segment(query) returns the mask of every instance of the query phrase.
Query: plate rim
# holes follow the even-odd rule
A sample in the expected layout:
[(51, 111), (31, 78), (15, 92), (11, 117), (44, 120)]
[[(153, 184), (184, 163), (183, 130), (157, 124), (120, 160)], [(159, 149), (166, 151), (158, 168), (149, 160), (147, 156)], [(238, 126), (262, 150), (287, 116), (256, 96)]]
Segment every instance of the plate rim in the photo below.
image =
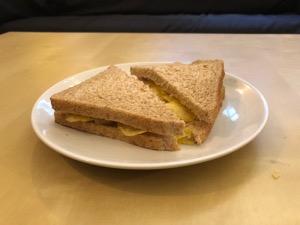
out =
[[(53, 89), (61, 84), (70, 80), (81, 76), (88, 73), (88, 77), (93, 76), (93, 72), (97, 73), (105, 69), (109, 66), (102, 66), (100, 67), (94, 68), (74, 74), (61, 80), (48, 88), (48, 89), (41, 94), (34, 104), (31, 113), (31, 124), (33, 129), (35, 133), (41, 141), (53, 150), (60, 154), (77, 161), (97, 166), (120, 169), (144, 170), (165, 169), (174, 168), (192, 165), (201, 163), (213, 160), (224, 156), (230, 154), (244, 146), (250, 142), (262, 131), (266, 124), (268, 120), (269, 114), (269, 109), (268, 104), (265, 98), (261, 92), (254, 86), (250, 83), (244, 79), (233, 74), (225, 71), (225, 75), (240, 81), (251, 88), (259, 97), (263, 104), (264, 113), (262, 121), (257, 129), (248, 137), (243, 141), (229, 148), (225, 151), (218, 152), (213, 154), (195, 158), (178, 161), (166, 162), (146, 163), (138, 163), (130, 164), (127, 162), (124, 163), (120, 162), (109, 162), (105, 160), (97, 159), (92, 159), (88, 157), (81, 155), (79, 156), (71, 151), (66, 149), (47, 139), (42, 133), (39, 129), (35, 120), (35, 114), (37, 107), (40, 102), (44, 97), (48, 93)], [(158, 64), (171, 63), (169, 62), (133, 62), (129, 63), (115, 64), (115, 66), (120, 67), (135, 65)], [(161, 151), (157, 151), (158, 153)]]

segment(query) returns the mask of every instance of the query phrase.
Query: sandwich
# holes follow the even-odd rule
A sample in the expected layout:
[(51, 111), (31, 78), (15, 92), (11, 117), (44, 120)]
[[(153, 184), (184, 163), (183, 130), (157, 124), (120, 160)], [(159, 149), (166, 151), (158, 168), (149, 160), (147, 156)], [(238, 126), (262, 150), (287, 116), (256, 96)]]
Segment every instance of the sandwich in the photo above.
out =
[(131, 74), (136, 76), (150, 87), (165, 104), (172, 111), (185, 123), (183, 135), (177, 137), (178, 143), (192, 145), (198, 145), (204, 142), (209, 135), (219, 113), (225, 94), (225, 89), (223, 85), (224, 73), (224, 64), (222, 60), (198, 60), (188, 64), (176, 63), (142, 66), (135, 66), (131, 67)]
[(75, 129), (118, 140), (149, 149), (173, 151), (179, 150), (181, 144), (192, 145), (198, 145), (204, 142), (209, 135), (220, 110), (225, 93), (223, 85), (224, 71), (223, 60), (197, 60), (190, 64), (174, 63), (143, 66), (134, 66), (130, 68), (132, 74), (127, 74), (116, 66), (112, 66), (83, 82), (53, 95), (50, 98), (52, 107), (55, 111), (54, 116), (56, 123)]
[(168, 109), (163, 101), (145, 84), (134, 76), (124, 72), (116, 66), (110, 66), (104, 71), (74, 86), (55, 94), (50, 97), (51, 103), (54, 113), (55, 122), (68, 127), (106, 137), (119, 140), (142, 147), (157, 150), (167, 150), (172, 151), (181, 149), (177, 142), (177, 137), (183, 135), (184, 131), (184, 123), (175, 113)]

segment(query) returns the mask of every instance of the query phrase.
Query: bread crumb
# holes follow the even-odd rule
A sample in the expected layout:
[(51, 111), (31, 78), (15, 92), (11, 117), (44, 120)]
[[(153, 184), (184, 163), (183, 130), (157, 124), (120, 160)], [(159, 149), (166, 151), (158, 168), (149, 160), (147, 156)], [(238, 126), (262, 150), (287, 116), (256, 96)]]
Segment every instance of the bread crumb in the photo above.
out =
[(272, 174), (273, 179), (275, 179), (275, 180), (279, 178), (280, 178), (281, 175), (280, 174), (278, 171), (273, 171)]

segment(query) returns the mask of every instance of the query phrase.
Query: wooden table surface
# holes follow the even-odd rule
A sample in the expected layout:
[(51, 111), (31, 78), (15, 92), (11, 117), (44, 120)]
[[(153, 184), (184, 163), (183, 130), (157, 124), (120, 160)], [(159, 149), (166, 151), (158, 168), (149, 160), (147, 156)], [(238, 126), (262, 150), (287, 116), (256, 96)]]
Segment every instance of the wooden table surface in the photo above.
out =
[[(0, 35), (0, 136), (0, 224), (31, 224), (73, 224), (153, 225), (170, 224), (174, 225), (253, 224), (289, 225), (300, 224), (300, 60), (300, 35), (243, 35), (203, 34), (156, 34), (104, 33), (7, 33)], [(93, 68), (107, 65), (131, 62), (156, 61), (173, 61), (190, 62), (198, 58), (206, 59), (217, 58), (225, 60), (225, 70), (237, 75), (253, 84), (266, 98), (270, 109), (269, 119), (263, 131), (251, 142), (237, 151), (219, 159), (191, 166), (171, 169), (142, 171), (113, 169), (90, 165), (67, 158), (46, 146), (35, 134), (31, 126), (30, 114), (34, 103), (45, 90), (59, 81), (74, 74)]]

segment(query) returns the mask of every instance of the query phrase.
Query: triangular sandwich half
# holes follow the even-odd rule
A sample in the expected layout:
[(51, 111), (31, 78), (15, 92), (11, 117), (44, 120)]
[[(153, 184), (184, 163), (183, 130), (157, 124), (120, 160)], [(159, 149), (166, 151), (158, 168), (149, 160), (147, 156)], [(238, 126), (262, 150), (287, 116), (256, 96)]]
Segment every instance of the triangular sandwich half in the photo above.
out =
[(59, 124), (80, 130), (126, 142), (146, 148), (161, 150), (177, 150), (180, 148), (177, 142), (176, 136), (183, 134), (184, 122), (177, 117), (145, 84), (134, 76), (127, 74), (115, 66), (110, 66), (106, 70), (83, 82), (51, 96), (51, 102), (52, 106), (55, 111), (55, 122)]
[(178, 140), (180, 143), (191, 144), (202, 144), (209, 134), (218, 115), (222, 105), (222, 101), (225, 95), (225, 90), (223, 84), (224, 74), (224, 65), (222, 60), (197, 60), (190, 64), (175, 63), (141, 66), (135, 66), (131, 67), (131, 73), (149, 85), (160, 98), (165, 101), (167, 106), (176, 113), (176, 115), (185, 121), (185, 134)]

